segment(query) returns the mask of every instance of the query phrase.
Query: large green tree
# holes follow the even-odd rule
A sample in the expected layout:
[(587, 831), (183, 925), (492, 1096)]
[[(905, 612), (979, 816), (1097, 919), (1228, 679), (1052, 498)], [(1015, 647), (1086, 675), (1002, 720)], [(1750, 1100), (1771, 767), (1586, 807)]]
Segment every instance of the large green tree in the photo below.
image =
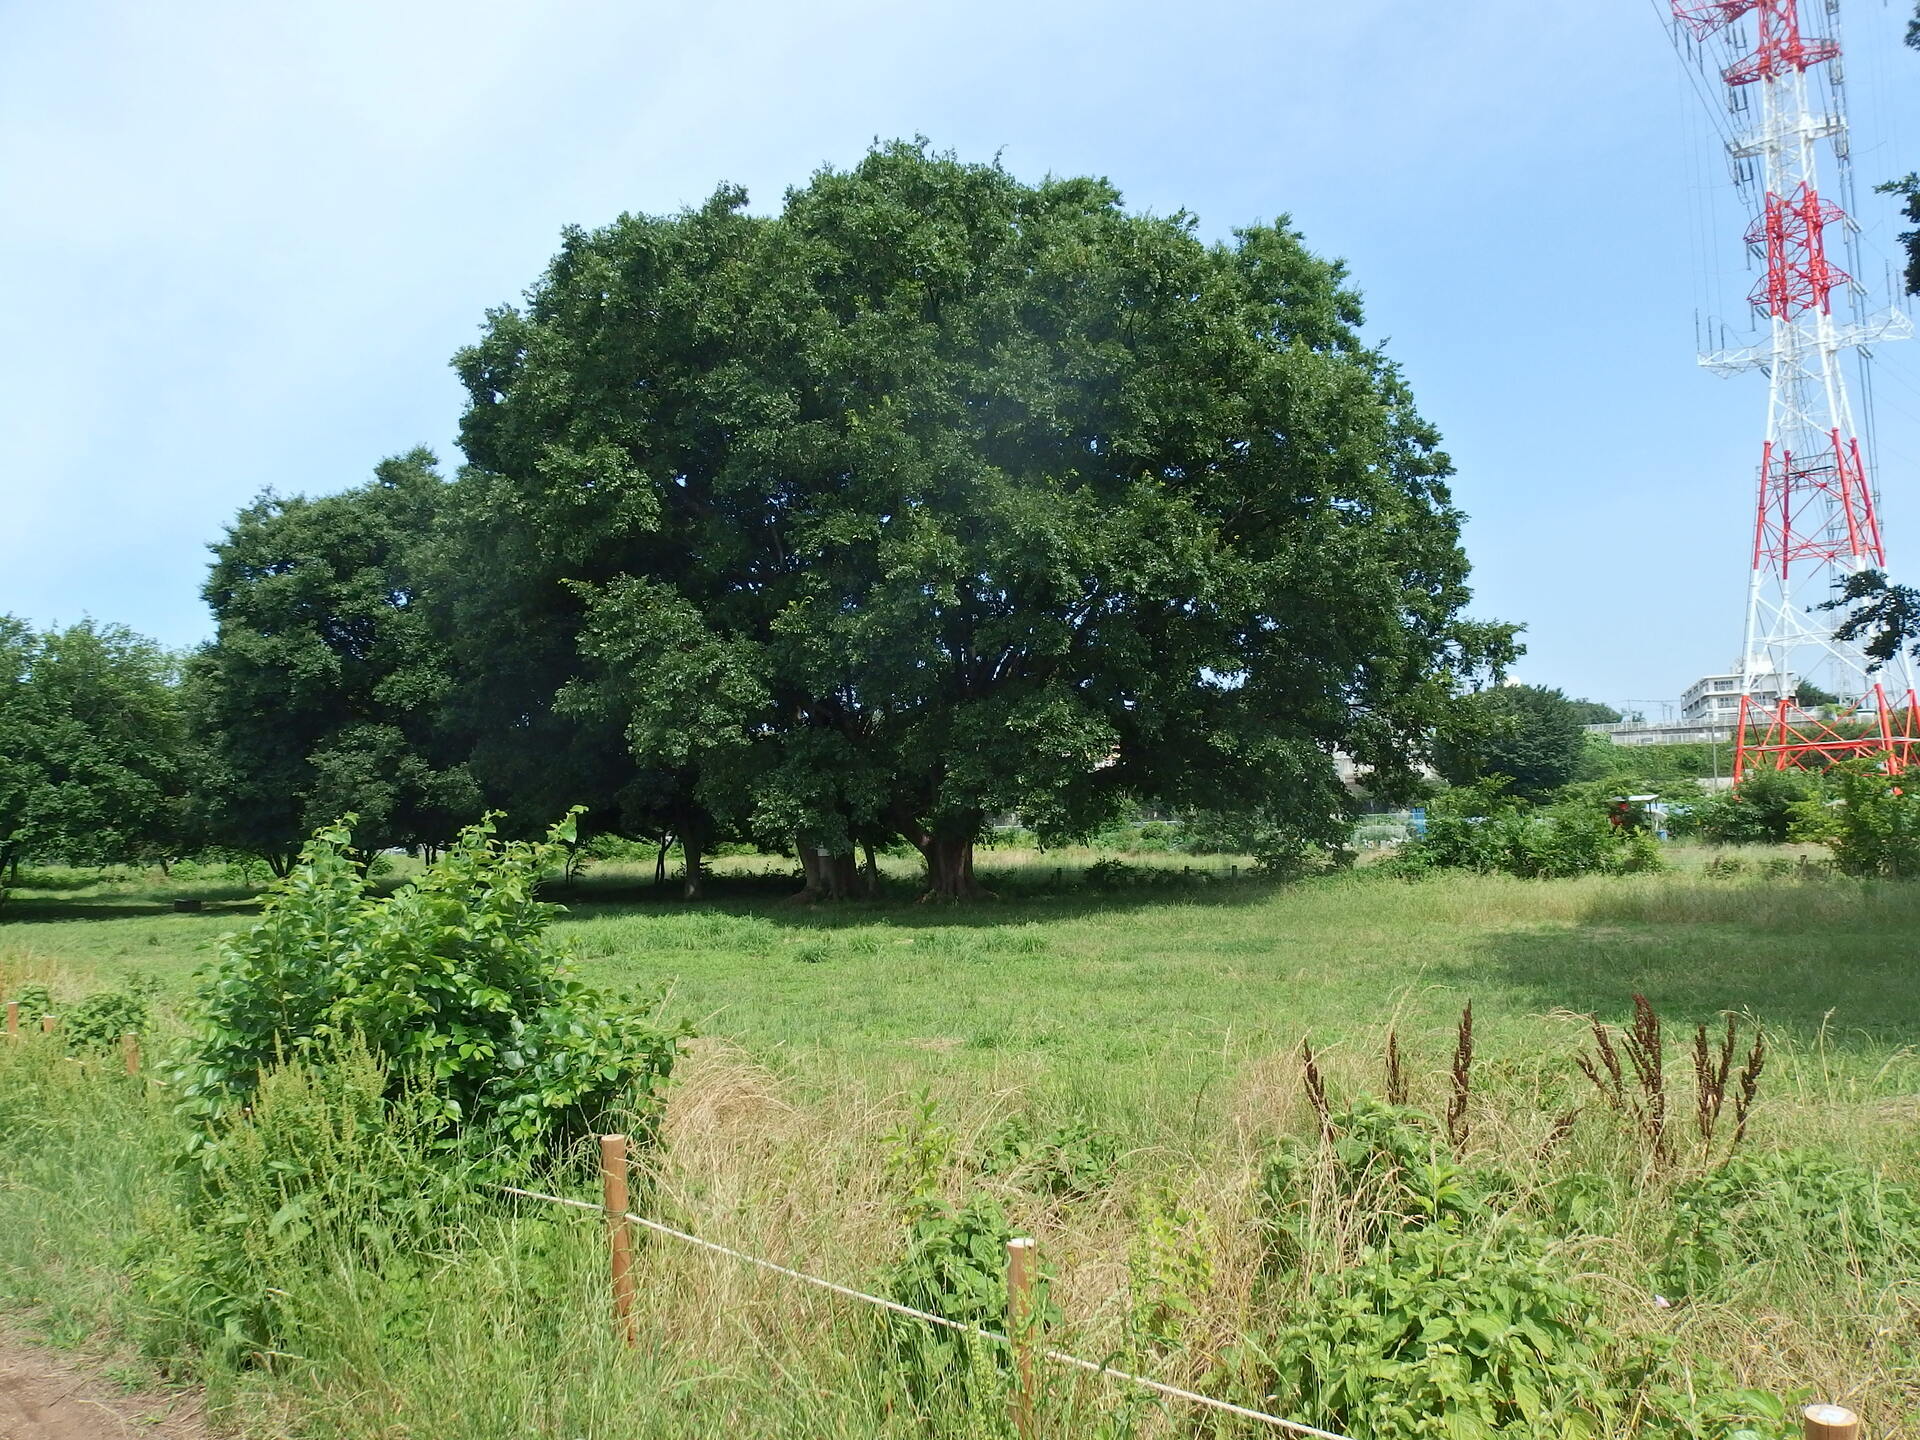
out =
[(431, 530), (444, 487), (429, 453), (418, 451), (381, 463), (369, 485), (317, 499), (264, 496), (242, 511), (219, 545), (204, 592), (217, 622), (217, 638), (190, 663), (189, 688), (196, 723), (209, 752), (198, 812), (205, 839), (265, 856), (281, 870), (313, 829), (354, 812), (362, 847), (443, 842), (480, 810), (479, 791), (442, 731), (448, 665), (417, 600), (410, 556)]
[(1461, 715), (1437, 754), (1437, 769), (1450, 783), (1462, 785), (1504, 776), (1513, 794), (1535, 800), (1581, 777), (1589, 739), (1583, 729), (1591, 702), (1572, 700), (1557, 688), (1511, 684), (1490, 688), (1461, 702)]
[(178, 851), (187, 779), (186, 745), (174, 657), (159, 645), (120, 626), (87, 621), (38, 633), (14, 617), (0, 617), (0, 868), (24, 858), (93, 865), (162, 858)]
[(445, 564), (469, 584), (463, 604), (520, 636), (521, 719), (619, 732), (655, 796), (800, 847), (815, 890), (845, 890), (856, 844), (904, 835), (925, 857), (931, 895), (971, 893), (973, 843), (990, 814), (1013, 811), (1048, 835), (1086, 830), (1132, 798), (1275, 817), (1306, 839), (1334, 839), (1350, 801), (1335, 772), (1336, 751), (1357, 758), (1381, 791), (1408, 783), (1462, 676), (1510, 650), (1510, 630), (1464, 621), (1466, 567), (1443, 454), (1393, 364), (1359, 338), (1360, 306), (1339, 265), (1315, 258), (1283, 223), (1203, 244), (1188, 217), (1129, 214), (1107, 183), (1076, 178), (1025, 185), (1005, 171), (895, 143), (789, 194), (778, 216), (751, 216), (737, 188), (677, 217), (627, 216), (598, 233), (571, 232), (525, 309), (501, 309), (457, 365), (471, 397), (461, 436), (471, 463), (455, 505), (475, 558)]

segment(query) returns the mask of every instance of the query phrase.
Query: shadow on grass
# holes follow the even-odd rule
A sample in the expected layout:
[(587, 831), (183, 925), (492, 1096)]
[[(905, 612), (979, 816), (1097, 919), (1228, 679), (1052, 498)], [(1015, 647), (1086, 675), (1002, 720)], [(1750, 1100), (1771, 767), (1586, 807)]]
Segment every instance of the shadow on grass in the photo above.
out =
[(922, 902), (919, 884), (889, 878), (880, 897), (815, 904), (796, 903), (797, 882), (787, 875), (713, 876), (701, 900), (683, 900), (676, 884), (657, 888), (650, 882), (597, 881), (591, 876), (543, 887), (542, 896), (567, 907), (575, 918), (714, 913), (755, 916), (799, 929), (839, 929), (881, 922), (913, 928), (990, 928), (1039, 920), (1079, 919), (1172, 904), (1235, 907), (1263, 903), (1288, 887), (1284, 882), (1249, 876), (1215, 879), (1199, 872), (1189, 876), (1176, 873), (1129, 886), (1097, 889), (1065, 879), (1059, 888), (1026, 880), (984, 875), (982, 881), (995, 896), (967, 902)]
[[(106, 921), (175, 916), (172, 900), (156, 901), (146, 899), (114, 900), (103, 896), (72, 900), (31, 897), (10, 899), (0, 909), (0, 927), (13, 923), (39, 923), (81, 921)], [(178, 912), (178, 918), (185, 921), (215, 917), (241, 917), (257, 914), (262, 906), (260, 896), (250, 895), (245, 898), (225, 899), (203, 897), (204, 909), (194, 912)]]
[(1466, 989), (1491, 979), (1540, 1011), (1564, 1009), (1618, 1023), (1628, 1019), (1634, 994), (1643, 993), (1673, 1027), (1713, 1022), (1725, 1011), (1750, 1013), (1775, 1030), (1809, 1041), (1825, 1029), (1831, 1045), (1854, 1048), (1920, 1043), (1920, 884), (1787, 881), (1652, 889), (1627, 886), (1597, 894), (1572, 921), (1488, 934), (1455, 980)]
[[(1262, 903), (1286, 885), (1259, 877), (1217, 878), (1206, 872), (1142, 871), (1136, 881), (1101, 890), (1075, 878), (983, 877), (996, 897), (961, 903), (922, 903), (918, 883), (888, 877), (879, 897), (818, 904), (795, 903), (798, 882), (787, 874), (711, 875), (700, 900), (683, 900), (677, 882), (657, 887), (651, 882), (590, 875), (541, 885), (542, 898), (564, 906), (577, 918), (713, 913), (750, 914), (798, 929), (838, 929), (884, 922), (916, 928), (987, 928), (1035, 920), (1075, 919), (1170, 904), (1237, 906)], [(36, 884), (30, 893), (17, 893), (0, 906), (0, 924), (122, 920), (173, 915), (173, 899), (200, 899), (204, 909), (180, 914), (182, 920), (215, 916), (243, 917), (258, 914), (264, 895), (242, 887), (183, 887), (157, 898), (151, 890), (121, 898), (110, 895), (64, 897)], [(374, 888), (388, 893), (404, 881), (394, 876)]]

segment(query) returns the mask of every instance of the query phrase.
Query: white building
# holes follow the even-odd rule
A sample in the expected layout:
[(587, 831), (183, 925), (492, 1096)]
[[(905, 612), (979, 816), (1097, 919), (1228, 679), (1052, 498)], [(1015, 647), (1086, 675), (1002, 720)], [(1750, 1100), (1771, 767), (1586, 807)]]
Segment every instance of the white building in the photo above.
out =
[[(1738, 719), (1743, 673), (1737, 668), (1730, 672), (1705, 676), (1693, 683), (1682, 695), (1681, 716), (1683, 720), (1699, 723), (1732, 723)], [(1755, 669), (1752, 694), (1755, 703), (1776, 704), (1781, 698), (1794, 694), (1800, 678), (1791, 672), (1783, 674)]]

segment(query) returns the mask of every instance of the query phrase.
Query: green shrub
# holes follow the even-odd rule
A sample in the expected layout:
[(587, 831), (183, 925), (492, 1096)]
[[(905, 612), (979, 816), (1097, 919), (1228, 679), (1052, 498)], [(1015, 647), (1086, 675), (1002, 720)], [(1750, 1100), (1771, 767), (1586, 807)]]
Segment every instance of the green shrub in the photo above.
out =
[(1795, 821), (1805, 803), (1818, 798), (1822, 790), (1820, 777), (1808, 771), (1759, 769), (1748, 772), (1734, 788), (1704, 796), (1690, 808), (1689, 830), (1708, 842), (1724, 844), (1783, 844), (1793, 837)]
[(1576, 801), (1536, 809), (1484, 785), (1447, 792), (1430, 806), (1427, 834), (1403, 847), (1384, 867), (1391, 873), (1417, 876), (1440, 868), (1510, 874), (1522, 878), (1563, 878), (1592, 873), (1611, 874), (1655, 871), (1664, 867), (1657, 840), (1643, 831), (1614, 825), (1604, 805)]
[(449, 1247), (475, 1198), (465, 1171), (446, 1165), (433, 1148), (445, 1125), (436, 1096), (422, 1089), (400, 1086), (363, 1046), (349, 1040), (331, 1048), (326, 1060), (268, 1068), (253, 1089), (251, 1110), (216, 1121), (215, 1142), (200, 1148), (199, 1163), (184, 1171), (182, 1203), (138, 1249), (137, 1285), (158, 1326), (151, 1341), (165, 1353), (201, 1346), (240, 1363), (283, 1348), (299, 1318), (296, 1307), (316, 1272), (363, 1270), (379, 1277), (383, 1306), (394, 1312), (425, 1307), (432, 1297), (417, 1282), (424, 1257)]
[(225, 942), (221, 964), (206, 991), (197, 1046), (178, 1076), (185, 1109), (205, 1133), (252, 1092), (267, 1067), (281, 1060), (326, 1055), (345, 1037), (357, 1037), (387, 1066), (392, 1088), (415, 1087), (454, 1134), (523, 1155), (586, 1135), (616, 1106), (631, 1105), (625, 1127), (647, 1137), (683, 1031), (662, 1026), (635, 1000), (607, 995), (580, 983), (544, 931), (559, 908), (537, 901), (536, 878), (571, 834), (571, 818), (543, 845), (497, 842), (490, 821), (470, 827), (420, 877), (378, 897), (347, 848), (350, 820), (317, 832), (288, 876), (272, 888), (257, 925)]
[(1402, 1231), (1367, 1252), (1355, 1266), (1320, 1277), (1300, 1319), (1281, 1328), (1263, 1349), (1282, 1413), (1303, 1417), (1318, 1425), (1378, 1440), (1469, 1440), (1482, 1436), (1605, 1435), (1615, 1398), (1600, 1367), (1591, 1301), (1553, 1273), (1535, 1237), (1511, 1225), (1474, 1237), (1451, 1223)]
[(131, 977), (124, 988), (95, 993), (80, 1001), (62, 1017), (60, 1035), (70, 1050), (106, 1050), (118, 1045), (126, 1034), (145, 1035), (151, 1028), (150, 998), (158, 986), (149, 977)]
[(1027, 1118), (1016, 1113), (1005, 1118), (984, 1137), (978, 1164), (982, 1173), (1004, 1178), (1028, 1189), (1055, 1196), (1085, 1196), (1110, 1183), (1117, 1156), (1114, 1144), (1083, 1120), (1072, 1121), (1039, 1133)]
[(1835, 866), (1846, 874), (1866, 877), (1920, 878), (1920, 793), (1910, 784), (1900, 785), (1872, 764), (1857, 762), (1830, 771), (1830, 801), (1817, 796), (1795, 806), (1794, 838), (1817, 840), (1829, 846)]
[(1261, 1170), (1256, 1198), (1269, 1266), (1284, 1269), (1324, 1244), (1317, 1228), (1338, 1229), (1346, 1243), (1377, 1244), (1398, 1230), (1419, 1228), (1443, 1219), (1466, 1223), (1487, 1213), (1484, 1198), (1473, 1177), (1453, 1161), (1437, 1121), (1422, 1112), (1363, 1099), (1349, 1111), (1330, 1116), (1325, 1136), (1310, 1142), (1286, 1136)]
[(1252, 1348), (1264, 1398), (1285, 1414), (1368, 1440), (1535, 1440), (1539, 1437), (1643, 1437), (1647, 1440), (1721, 1440), (1746, 1428), (1753, 1436), (1784, 1436), (1782, 1407), (1774, 1397), (1738, 1389), (1716, 1372), (1670, 1373), (1664, 1341), (1624, 1345), (1594, 1321), (1600, 1302), (1560, 1274), (1546, 1239), (1521, 1225), (1504, 1223), (1474, 1234), (1449, 1221), (1395, 1233), (1348, 1268), (1321, 1275), (1291, 1321)]
[(1920, 1199), (1907, 1187), (1887, 1182), (1865, 1167), (1838, 1162), (1806, 1150), (1737, 1155), (1708, 1173), (1679, 1185), (1671, 1200), (1672, 1214), (1658, 1283), (1675, 1293), (1696, 1293), (1785, 1258), (1828, 1263), (1876, 1284), (1920, 1272)]
[[(885, 1274), (885, 1290), (895, 1301), (955, 1322), (1005, 1335), (1010, 1323), (1007, 1278), (1008, 1243), (1015, 1234), (1002, 1208), (993, 1199), (976, 1196), (957, 1207), (933, 1195), (920, 1195), (909, 1202), (906, 1246)], [(903, 1317), (889, 1317), (887, 1331), (889, 1361), (914, 1401), (926, 1406), (942, 1393), (967, 1395), (986, 1376), (996, 1376), (1010, 1360), (1004, 1347)], [(1041, 1327), (1057, 1321), (1058, 1313), (1047, 1298), (1045, 1272), (1036, 1280), (1035, 1319)]]
[(41, 1016), (53, 1013), (54, 1000), (50, 988), (41, 983), (26, 983), (18, 986), (7, 999), (19, 1004), (20, 1022), (23, 1027), (36, 1026)]
[(1189, 1328), (1201, 1320), (1201, 1305), (1214, 1281), (1215, 1238), (1204, 1214), (1186, 1208), (1169, 1192), (1150, 1192), (1141, 1200), (1137, 1231), (1129, 1248), (1129, 1334), (1136, 1345), (1148, 1352), (1171, 1352), (1182, 1348)]

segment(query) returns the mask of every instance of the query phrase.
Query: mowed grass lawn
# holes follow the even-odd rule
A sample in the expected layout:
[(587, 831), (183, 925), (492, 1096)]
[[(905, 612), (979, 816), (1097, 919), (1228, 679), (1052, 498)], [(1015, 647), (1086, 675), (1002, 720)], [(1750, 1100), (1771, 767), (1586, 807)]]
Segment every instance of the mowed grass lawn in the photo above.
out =
[[(1164, 1120), (1206, 1103), (1210, 1087), (1260, 1057), (1296, 1049), (1302, 1040), (1361, 1065), (1390, 1023), (1429, 1069), (1442, 1066), (1461, 1005), (1471, 999), (1483, 1056), (1571, 1050), (1576, 1013), (1624, 1020), (1635, 992), (1647, 994), (1673, 1029), (1735, 1010), (1760, 1018), (1786, 1047), (1815, 1050), (1883, 1092), (1910, 1087), (1905, 1049), (1920, 1038), (1920, 887), (1815, 878), (1709, 877), (1695, 863), (1660, 875), (1544, 882), (1458, 875), (1410, 883), (1357, 873), (1285, 885), (1215, 873), (1095, 892), (1066, 870), (1062, 893), (1044, 894), (1053, 870), (999, 856), (1007, 897), (971, 906), (924, 906), (902, 900), (807, 908), (784, 901), (777, 877), (721, 877), (715, 899), (690, 903), (655, 895), (636, 871), (602, 870), (556, 894), (569, 908), (556, 929), (596, 983), (665, 991), (668, 1011), (798, 1080), (952, 1090), (1017, 1089), (1042, 1108), (1064, 1105), (1120, 1125)], [(145, 971), (183, 999), (194, 971), (215, 959), (220, 935), (247, 922), (255, 903), (234, 889), (75, 880), (67, 890), (20, 890), (0, 923), (0, 954), (27, 961), (71, 995)], [(208, 914), (172, 914), (173, 893), (210, 896)]]

